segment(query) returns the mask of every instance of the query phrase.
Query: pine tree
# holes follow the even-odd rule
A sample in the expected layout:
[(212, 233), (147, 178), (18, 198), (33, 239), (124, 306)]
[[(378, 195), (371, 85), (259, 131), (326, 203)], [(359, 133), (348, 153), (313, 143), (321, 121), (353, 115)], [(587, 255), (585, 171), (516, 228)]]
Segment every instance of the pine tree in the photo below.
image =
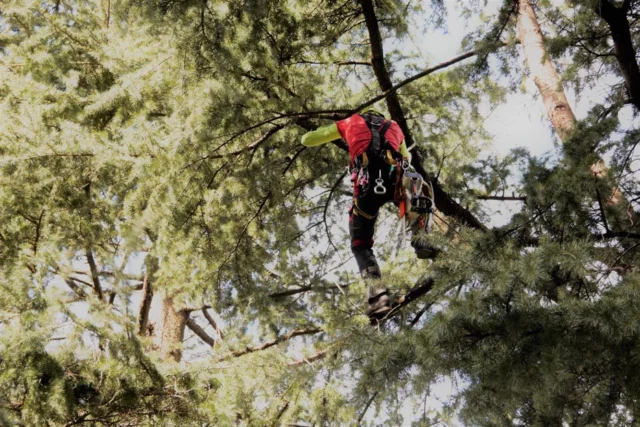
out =
[[(405, 40), (416, 20), (426, 16), (442, 26), (447, 8), (437, 2), (430, 8), (394, 0), (345, 2), (156, 0), (144, 2), (15, 1), (3, 6), (0, 18), (0, 254), (0, 418), (4, 424), (45, 425), (347, 425), (383, 422), (391, 425), (463, 422), (472, 425), (555, 425), (632, 424), (637, 416), (637, 358), (638, 224), (629, 222), (638, 201), (637, 178), (633, 175), (638, 133), (619, 122), (616, 115), (625, 105), (614, 92), (575, 126), (557, 161), (534, 158), (521, 150), (504, 159), (476, 159), (488, 136), (482, 129), (481, 104), (497, 105), (512, 87), (504, 79), (522, 80), (523, 61), (517, 54), (517, 3), (506, 1), (498, 18), (466, 39), (467, 52), (421, 70), (414, 57), (386, 42)], [(441, 228), (427, 238), (443, 252), (431, 264), (416, 260), (391, 235), (377, 242), (389, 287), (405, 299), (378, 331), (363, 314), (364, 284), (343, 269), (351, 254), (343, 232), (350, 195), (345, 177), (346, 147), (341, 140), (321, 149), (305, 149), (299, 142), (302, 133), (375, 103), (400, 124), (414, 152), (414, 167), (433, 182)], [(594, 58), (573, 37), (584, 38), (589, 19), (598, 19), (598, 30), (610, 28), (608, 9), (572, 2), (581, 26), (567, 32), (568, 12), (539, 1), (537, 13), (545, 12), (550, 56), (572, 59), (560, 77), (574, 88), (590, 83)], [(478, 193), (491, 198), (500, 182), (514, 182), (502, 189), (517, 191), (523, 207), (504, 227), (489, 229)], [(443, 375), (460, 379), (461, 387), (440, 413), (429, 413), (420, 406)], [(635, 101), (633, 64), (627, 51), (603, 60)], [(596, 181), (589, 167), (600, 157), (611, 159), (607, 179)], [(612, 188), (619, 188), (627, 201), (624, 208), (606, 203)], [(408, 401), (419, 407), (413, 420), (403, 419), (401, 408)], [(626, 20), (633, 47), (638, 35), (635, 21)], [(619, 9), (632, 17), (638, 2), (624, 2)]]

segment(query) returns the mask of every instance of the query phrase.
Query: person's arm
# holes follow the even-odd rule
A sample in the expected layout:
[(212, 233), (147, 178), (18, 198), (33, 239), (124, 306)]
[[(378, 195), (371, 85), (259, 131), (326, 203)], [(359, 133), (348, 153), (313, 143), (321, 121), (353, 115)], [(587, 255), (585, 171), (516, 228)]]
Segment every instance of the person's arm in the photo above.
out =
[(410, 153), (407, 148), (404, 139), (399, 148), (399, 152), (403, 157), (404, 159), (405, 157), (410, 164), (412, 157), (411, 153)]
[(335, 123), (333, 124), (321, 127), (313, 131), (308, 132), (303, 135), (302, 140), (302, 144), (307, 147), (314, 147), (342, 138)]

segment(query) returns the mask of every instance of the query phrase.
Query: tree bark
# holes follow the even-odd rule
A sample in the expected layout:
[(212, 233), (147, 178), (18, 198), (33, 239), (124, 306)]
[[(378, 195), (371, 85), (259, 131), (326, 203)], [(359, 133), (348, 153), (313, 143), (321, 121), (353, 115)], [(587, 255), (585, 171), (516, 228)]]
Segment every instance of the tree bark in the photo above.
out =
[(165, 360), (172, 360), (176, 362), (180, 362), (182, 355), (182, 351), (181, 346), (184, 338), (184, 334), (188, 313), (183, 310), (177, 310), (173, 296), (164, 295), (162, 301), (162, 324), (160, 336), (160, 349), (161, 357)]
[(533, 9), (528, 0), (519, 0), (517, 25), (518, 29), (518, 38), (522, 46), (529, 69), (542, 96), (545, 109), (555, 131), (563, 142), (567, 141), (576, 124), (576, 119), (567, 99), (559, 76), (556, 71), (543, 43), (542, 33)]
[(609, 0), (601, 0), (594, 5), (595, 12), (609, 25), (614, 45), (614, 53), (620, 68), (631, 103), (640, 111), (640, 69), (637, 62), (636, 55), (631, 36), (629, 23), (627, 17), (627, 11), (629, 2), (625, 2), (623, 6), (619, 8), (614, 6)]

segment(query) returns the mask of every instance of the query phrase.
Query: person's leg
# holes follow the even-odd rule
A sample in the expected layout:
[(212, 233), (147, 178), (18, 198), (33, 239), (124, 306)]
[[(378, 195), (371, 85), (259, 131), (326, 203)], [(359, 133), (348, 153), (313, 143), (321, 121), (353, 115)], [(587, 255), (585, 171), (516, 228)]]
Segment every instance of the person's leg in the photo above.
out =
[(351, 239), (351, 248), (362, 276), (368, 286), (368, 291), (367, 295), (368, 305), (367, 311), (370, 316), (380, 318), (390, 311), (391, 307), (388, 291), (381, 283), (381, 272), (373, 250), (375, 223), (380, 207), (387, 202), (393, 200), (394, 189), (393, 180), (389, 173), (391, 168), (382, 166), (385, 181), (386, 193), (381, 195), (374, 192), (375, 184), (375, 178), (380, 175), (380, 166), (374, 165), (370, 170), (370, 182), (367, 191), (358, 194), (357, 200), (350, 212), (349, 227)]
[(372, 248), (373, 246), (373, 237), (375, 225), (375, 216), (371, 216), (369, 213), (354, 205), (351, 210), (349, 221), (349, 227), (351, 239), (351, 248), (359, 268), (362, 277), (368, 287), (367, 294), (367, 315), (375, 317), (383, 317), (391, 308), (387, 289), (382, 286), (381, 281), (381, 272)]

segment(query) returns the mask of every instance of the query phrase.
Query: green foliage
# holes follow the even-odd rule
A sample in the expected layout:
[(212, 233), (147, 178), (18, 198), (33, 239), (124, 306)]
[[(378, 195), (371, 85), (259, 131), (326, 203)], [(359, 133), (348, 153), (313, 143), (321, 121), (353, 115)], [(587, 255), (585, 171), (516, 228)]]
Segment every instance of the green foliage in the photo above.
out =
[[(628, 424), (637, 417), (638, 326), (638, 226), (628, 208), (637, 208), (638, 183), (636, 170), (638, 131), (618, 118), (626, 110), (614, 88), (594, 107), (555, 160), (537, 159), (518, 149), (505, 158), (483, 156), (489, 136), (482, 127), (486, 108), (500, 105), (523, 80), (514, 45), (495, 51), (495, 42), (513, 35), (513, 2), (466, 37), (463, 48), (478, 48), (478, 61), (443, 70), (416, 81), (398, 91), (417, 150), (427, 154), (426, 167), (452, 195), (482, 219), (490, 217), (474, 196), (516, 192), (527, 200), (506, 225), (484, 232), (468, 229), (452, 218), (435, 218), (442, 228), (423, 238), (442, 252), (432, 261), (418, 260), (399, 242), (395, 208), (382, 210), (376, 245), (387, 286), (396, 297), (416, 295), (429, 277), (433, 285), (375, 329), (364, 314), (365, 284), (351, 272), (346, 227), (349, 185), (343, 177), (348, 157), (338, 144), (307, 150), (298, 143), (304, 131), (340, 118), (379, 93), (360, 2), (169, 0), (107, 2), (62, 0), (47, 2), (16, 0), (3, 5), (0, 33), (0, 423), (11, 425), (350, 425), (464, 423), (475, 425), (561, 425)], [(442, 1), (426, 5), (388, 0), (374, 2), (387, 52), (387, 64), (395, 83), (424, 68), (418, 57), (401, 46), (416, 24), (441, 27), (452, 12)], [(594, 17), (580, 2), (572, 27), (562, 27), (548, 45), (553, 55), (571, 58), (564, 75), (578, 90), (597, 81), (596, 64), (614, 72), (612, 58), (596, 59), (578, 48), (576, 36), (584, 38)], [(443, 408), (427, 408), (426, 401), (445, 377), (460, 381)], [(139, 331), (141, 289), (154, 289), (152, 316), (145, 330)], [(194, 327), (163, 321), (167, 314), (196, 323), (216, 344), (204, 345)], [(568, 11), (539, 2), (550, 23), (566, 23)], [(598, 181), (589, 168), (599, 156), (611, 159), (609, 171)], [(618, 185), (632, 203), (624, 207), (609, 204)], [(461, 11), (468, 17), (483, 11), (476, 3)], [(179, 364), (167, 357), (167, 348), (183, 355)], [(590, 48), (605, 47), (607, 38), (598, 38)]]

